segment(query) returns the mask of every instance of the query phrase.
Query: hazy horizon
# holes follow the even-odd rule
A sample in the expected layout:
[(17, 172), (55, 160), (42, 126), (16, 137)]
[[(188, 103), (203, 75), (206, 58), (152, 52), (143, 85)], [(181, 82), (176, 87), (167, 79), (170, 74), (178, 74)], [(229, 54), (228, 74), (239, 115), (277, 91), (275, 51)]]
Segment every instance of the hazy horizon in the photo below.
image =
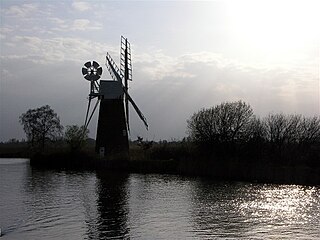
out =
[[(150, 127), (149, 131), (144, 130), (144, 126), (132, 108), (130, 109), (131, 129), (131, 139), (135, 140), (137, 135), (150, 140), (180, 139), (186, 136), (186, 120), (195, 112), (201, 108), (216, 105), (222, 102), (242, 100), (250, 104), (257, 115), (262, 117), (269, 113), (296, 113), (308, 116), (320, 116), (320, 88), (319, 71), (320, 43), (319, 14), (320, 2), (316, 1), (262, 0), (216, 1), (63, 1), (11, 1), (1, 0), (0, 5), (1, 16), (0, 29), (0, 63), (1, 69), (0, 92), (0, 141), (25, 138), (23, 129), (19, 122), (19, 116), (31, 108), (35, 108), (49, 104), (60, 117), (62, 125), (82, 125), (84, 121), (90, 84), (82, 77), (81, 68), (85, 62), (94, 60), (104, 67), (102, 79), (111, 79), (105, 66), (105, 56), (108, 51), (119, 65), (120, 39), (121, 34), (129, 39), (132, 50), (133, 80), (130, 84), (129, 92), (147, 119)], [(97, 112), (89, 125), (90, 137), (95, 138), (97, 118)]]

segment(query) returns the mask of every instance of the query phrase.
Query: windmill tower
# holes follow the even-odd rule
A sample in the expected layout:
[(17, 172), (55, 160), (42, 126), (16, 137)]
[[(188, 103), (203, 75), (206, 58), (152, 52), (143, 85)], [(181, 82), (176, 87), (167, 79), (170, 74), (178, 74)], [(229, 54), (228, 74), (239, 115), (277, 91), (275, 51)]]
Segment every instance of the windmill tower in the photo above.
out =
[[(97, 131), (96, 144), (96, 152), (103, 156), (120, 155), (129, 155), (128, 132), (130, 131), (129, 122), (129, 101), (148, 130), (148, 125), (146, 119), (131, 97), (128, 92), (128, 82), (132, 80), (132, 73), (131, 54), (130, 43), (121, 35), (120, 66), (120, 70), (108, 52), (106, 56), (106, 66), (113, 80), (101, 80), (98, 82), (102, 73), (102, 69), (97, 62), (87, 62), (82, 69), (82, 72), (86, 80), (90, 81), (90, 89), (89, 98), (85, 122), (85, 128), (87, 128), (92, 117), (97, 107), (100, 103)], [(96, 98), (97, 100), (89, 116), (91, 101)]]

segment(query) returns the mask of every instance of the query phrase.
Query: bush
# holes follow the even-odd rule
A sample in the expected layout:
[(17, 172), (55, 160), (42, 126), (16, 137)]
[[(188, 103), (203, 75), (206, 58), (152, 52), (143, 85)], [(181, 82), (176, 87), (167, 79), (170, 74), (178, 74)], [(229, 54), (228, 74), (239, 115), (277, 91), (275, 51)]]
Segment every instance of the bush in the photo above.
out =
[(236, 102), (225, 103), (206, 109), (202, 109), (198, 112), (193, 114), (189, 120), (187, 120), (187, 132), (189, 136), (192, 141), (206, 145), (210, 145), (222, 143), (230, 143), (242, 141), (246, 141), (249, 135), (249, 127), (253, 118), (253, 111), (250, 105), (241, 101)]
[(68, 144), (73, 152), (81, 149), (85, 144), (87, 139), (88, 139), (89, 130), (84, 127), (86, 126), (82, 126), (80, 127), (76, 125), (72, 125), (70, 126), (66, 126), (65, 136), (65, 140)]

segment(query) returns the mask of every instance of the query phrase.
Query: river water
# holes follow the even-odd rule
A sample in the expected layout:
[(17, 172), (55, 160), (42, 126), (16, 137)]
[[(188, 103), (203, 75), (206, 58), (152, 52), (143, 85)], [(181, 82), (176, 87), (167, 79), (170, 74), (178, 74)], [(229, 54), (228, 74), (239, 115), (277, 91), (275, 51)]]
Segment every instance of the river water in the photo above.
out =
[(0, 159), (0, 225), (3, 235), (0, 239), (112, 239), (320, 239), (320, 186), (281, 185), (269, 184), (256, 184), (237, 182), (220, 182), (199, 178), (190, 178), (172, 175), (150, 175), (38, 170), (29, 166), (29, 161), (22, 159)]

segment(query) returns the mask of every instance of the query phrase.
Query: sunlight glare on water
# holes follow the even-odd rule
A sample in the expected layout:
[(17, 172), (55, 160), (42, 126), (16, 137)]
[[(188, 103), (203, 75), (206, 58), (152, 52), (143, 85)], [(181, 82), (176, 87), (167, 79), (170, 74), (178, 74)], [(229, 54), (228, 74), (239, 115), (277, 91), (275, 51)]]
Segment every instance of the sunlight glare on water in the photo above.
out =
[[(319, 226), (320, 207), (319, 202), (319, 189), (312, 187), (289, 185), (270, 185), (266, 184), (257, 189), (255, 185), (248, 185), (244, 193), (244, 197), (239, 198), (232, 203), (238, 209), (242, 216), (247, 218), (246, 223), (252, 225), (252, 228), (256, 235), (262, 234), (261, 237), (267, 232), (269, 237), (275, 239), (279, 238), (284, 239), (291, 239), (292, 234), (299, 234), (301, 228), (308, 229), (308, 239), (317, 239), (319, 236), (319, 229), (313, 226)], [(287, 237), (284, 233), (289, 235)]]
[(0, 226), (4, 234), (0, 240), (13, 239), (47, 239), (51, 240), (64, 239), (219, 239), (320, 239), (320, 188), (316, 186), (308, 186), (265, 184), (256, 184), (237, 182), (221, 182), (200, 178), (191, 178), (172, 175), (142, 174), (126, 174), (102, 172), (81, 172), (42, 170), (31, 168), (27, 161), (17, 160), (6, 160), (0, 159), (0, 179), (2, 190), (0, 197)]

